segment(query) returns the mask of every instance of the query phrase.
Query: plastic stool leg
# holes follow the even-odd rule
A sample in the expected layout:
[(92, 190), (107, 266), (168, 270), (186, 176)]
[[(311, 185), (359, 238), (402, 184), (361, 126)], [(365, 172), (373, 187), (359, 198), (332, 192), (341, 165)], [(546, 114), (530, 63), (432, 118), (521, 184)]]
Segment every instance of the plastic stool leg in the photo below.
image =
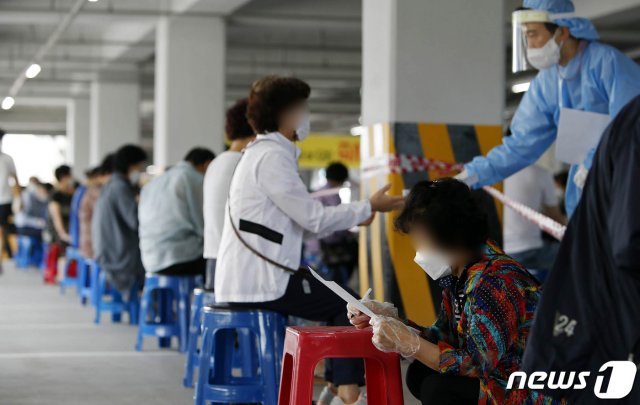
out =
[(309, 361), (306, 361), (298, 355), (294, 361), (293, 367), (295, 371), (292, 380), (290, 404), (294, 405), (311, 403), (313, 395), (313, 385), (315, 364)]
[(188, 296), (186, 297), (181, 294), (178, 298), (178, 317), (180, 334), (179, 335), (179, 350), (183, 353), (187, 351), (188, 334), (189, 326), (189, 313), (190, 313)]
[(199, 293), (194, 295), (193, 301), (191, 307), (191, 320), (190, 324), (185, 365), (185, 371), (183, 381), (183, 385), (188, 388), (193, 387), (193, 374), (196, 363), (198, 348), (198, 341), (201, 329), (201, 316), (202, 318), (201, 310), (203, 306), (204, 296), (204, 292)]
[(150, 295), (147, 291), (143, 291), (143, 295), (141, 301), (139, 310), (138, 323), (138, 330), (135, 348), (136, 351), (141, 351), (143, 346), (143, 340), (142, 327), (146, 324), (146, 320), (148, 315), (149, 307), (149, 295)]
[(283, 355), (281, 376), (280, 385), (280, 390), (278, 400), (278, 405), (290, 405), (292, 383), (293, 369), (293, 356), (289, 353), (284, 353)]
[(210, 328), (205, 325), (203, 332), (202, 346), (200, 354), (199, 371), (198, 380), (196, 386), (194, 398), (194, 405), (205, 405), (204, 392), (205, 388), (209, 381), (211, 362), (211, 358), (213, 350), (214, 341), (214, 337)]
[(106, 286), (106, 282), (103, 274), (99, 274), (97, 284), (98, 284), (96, 292), (95, 310), (95, 318), (94, 322), (99, 325), (101, 321), (101, 316), (104, 297), (104, 291)]
[[(165, 323), (171, 322), (169, 321), (173, 319), (173, 299), (171, 291), (167, 289), (162, 288), (156, 290), (158, 302), (159, 313), (160, 317), (160, 322)], [(171, 337), (158, 337), (158, 344), (160, 348), (171, 348)]]
[(111, 293), (112, 298), (111, 307), (111, 314), (112, 322), (117, 323), (121, 322), (122, 315), (123, 299), (121, 294), (117, 291), (114, 288)]
[[(265, 330), (260, 335), (260, 346), (261, 350), (260, 365), (264, 386), (264, 404), (276, 404), (278, 399), (279, 385), (279, 377), (278, 372), (280, 369), (278, 362), (279, 357), (276, 353), (276, 345), (274, 335), (266, 332)], [(246, 357), (255, 357), (253, 356), (245, 356)]]

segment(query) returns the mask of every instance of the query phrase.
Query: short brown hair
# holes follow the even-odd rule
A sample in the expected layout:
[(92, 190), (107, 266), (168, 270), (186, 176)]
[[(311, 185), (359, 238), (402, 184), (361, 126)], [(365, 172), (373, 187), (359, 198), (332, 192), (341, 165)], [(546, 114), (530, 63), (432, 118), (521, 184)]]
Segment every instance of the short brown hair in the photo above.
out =
[(237, 101), (233, 106), (228, 109), (226, 113), (225, 130), (227, 137), (230, 141), (252, 137), (255, 135), (254, 131), (249, 124), (246, 116), (247, 114), (248, 98), (244, 98)]
[(310, 88), (308, 84), (299, 79), (291, 77), (267, 76), (257, 80), (252, 86), (247, 111), (247, 116), (249, 123), (256, 133), (259, 134), (277, 131), (279, 126), (279, 118), (283, 111), (300, 102), (308, 99), (310, 92)]

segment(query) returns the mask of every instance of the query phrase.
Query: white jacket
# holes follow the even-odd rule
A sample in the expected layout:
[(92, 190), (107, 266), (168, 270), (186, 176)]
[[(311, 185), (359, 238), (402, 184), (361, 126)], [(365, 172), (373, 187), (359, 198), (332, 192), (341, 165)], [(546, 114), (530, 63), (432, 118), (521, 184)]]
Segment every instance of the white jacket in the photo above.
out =
[[(326, 207), (311, 197), (298, 173), (297, 161), (300, 153), (299, 149), (279, 132), (258, 136), (245, 150), (233, 177), (228, 201), (235, 226), (248, 244), (263, 255), (289, 268), (297, 269), (300, 265), (303, 236), (315, 237), (350, 228), (367, 219), (371, 214), (371, 207), (368, 201), (357, 202), (333, 207)], [(290, 275), (282, 269), (268, 263), (249, 250), (238, 238), (231, 226), (227, 209), (225, 213), (225, 222), (216, 265), (215, 278), (216, 301), (221, 302), (262, 302), (276, 300), (284, 295)]]

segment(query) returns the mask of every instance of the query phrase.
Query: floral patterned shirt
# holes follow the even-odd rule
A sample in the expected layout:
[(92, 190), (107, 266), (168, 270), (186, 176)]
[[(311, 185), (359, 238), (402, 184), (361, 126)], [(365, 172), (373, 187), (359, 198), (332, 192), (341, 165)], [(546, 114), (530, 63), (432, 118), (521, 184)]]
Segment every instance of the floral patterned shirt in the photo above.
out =
[(537, 405), (562, 403), (529, 390), (505, 389), (510, 373), (520, 370), (527, 338), (541, 291), (540, 285), (523, 267), (508, 256), (492, 241), (487, 241), (481, 259), (467, 268), (464, 286), (465, 298), (459, 321), (455, 320), (454, 311), (457, 277), (450, 276), (439, 281), (443, 289), (442, 306), (437, 319), (431, 327), (423, 329), (422, 337), (438, 345), (440, 351), (439, 371), (444, 374), (479, 378), (480, 392), (478, 404), (533, 404)]

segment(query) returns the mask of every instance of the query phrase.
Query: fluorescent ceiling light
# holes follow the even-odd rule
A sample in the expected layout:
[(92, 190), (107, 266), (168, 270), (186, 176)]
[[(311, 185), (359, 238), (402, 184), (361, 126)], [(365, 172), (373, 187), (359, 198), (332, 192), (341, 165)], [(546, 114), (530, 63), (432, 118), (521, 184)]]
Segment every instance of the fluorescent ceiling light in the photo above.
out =
[(1, 108), (4, 110), (8, 110), (12, 108), (14, 106), (15, 102), (14, 98), (10, 96), (8, 96), (4, 98), (1, 104)]
[(519, 83), (512, 85), (511, 89), (513, 93), (521, 93), (525, 92), (529, 89), (530, 85), (530, 82), (522, 82), (524, 83)]
[(25, 72), (25, 76), (30, 79), (35, 78), (41, 71), (41, 67), (38, 63), (33, 63), (27, 68)]

